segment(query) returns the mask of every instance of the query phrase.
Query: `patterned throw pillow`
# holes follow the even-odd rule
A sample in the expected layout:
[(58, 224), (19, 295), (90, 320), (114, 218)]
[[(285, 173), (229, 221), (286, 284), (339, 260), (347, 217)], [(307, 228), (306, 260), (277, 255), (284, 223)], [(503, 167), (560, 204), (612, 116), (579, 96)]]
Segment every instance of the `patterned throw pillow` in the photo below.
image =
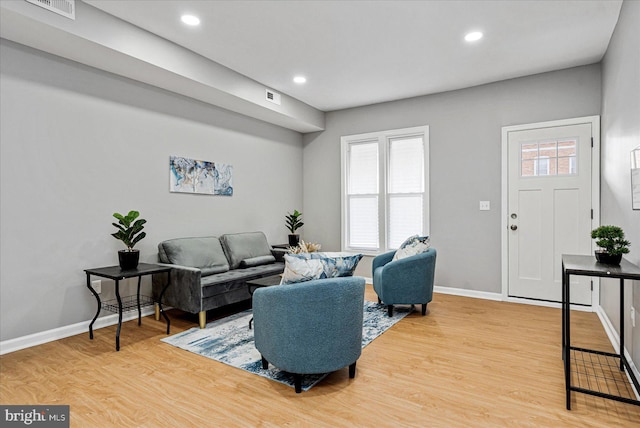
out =
[(405, 240), (400, 247), (396, 252), (392, 260), (394, 261), (426, 252), (430, 247), (430, 240), (429, 236), (425, 236), (413, 235)]
[(307, 281), (324, 277), (324, 266), (321, 260), (313, 260), (294, 257), (296, 255), (284, 254), (285, 263), (285, 267), (280, 284), (287, 284)]
[(352, 276), (356, 268), (358, 263), (363, 256), (362, 254), (356, 254), (333, 252), (316, 252), (312, 253), (285, 254), (285, 268), (282, 279), (281, 284), (300, 282), (317, 279)]

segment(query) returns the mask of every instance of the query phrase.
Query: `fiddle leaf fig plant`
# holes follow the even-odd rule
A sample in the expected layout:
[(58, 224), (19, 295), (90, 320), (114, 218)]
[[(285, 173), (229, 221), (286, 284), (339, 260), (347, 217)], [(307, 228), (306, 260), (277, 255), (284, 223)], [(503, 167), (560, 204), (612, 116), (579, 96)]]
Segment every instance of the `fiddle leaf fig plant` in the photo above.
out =
[(303, 226), (304, 224), (301, 219), (302, 213), (295, 209), (294, 212), (290, 213), (286, 216), (286, 225), (291, 234), (295, 234), (296, 230)]
[(596, 240), (596, 245), (601, 248), (607, 253), (611, 255), (620, 255), (629, 253), (630, 242), (624, 238), (625, 236), (624, 231), (619, 226), (605, 225), (606, 226), (601, 226), (595, 229), (591, 232), (591, 237)]
[(142, 231), (147, 220), (139, 218), (140, 212), (131, 210), (126, 216), (116, 212), (112, 215), (118, 220), (118, 223), (112, 223), (118, 230), (117, 232), (110, 234), (115, 238), (122, 241), (126, 246), (128, 251), (133, 251), (133, 247), (141, 240), (146, 237), (146, 233)]

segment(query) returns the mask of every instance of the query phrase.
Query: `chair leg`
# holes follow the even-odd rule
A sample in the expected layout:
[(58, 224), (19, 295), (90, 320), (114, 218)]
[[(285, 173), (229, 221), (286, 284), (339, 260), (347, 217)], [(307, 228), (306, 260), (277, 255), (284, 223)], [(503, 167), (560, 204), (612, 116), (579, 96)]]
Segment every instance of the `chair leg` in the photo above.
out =
[(388, 305), (388, 316), (391, 317), (393, 316), (393, 305)]
[(262, 356), (261, 355), (262, 367), (262, 368), (266, 370), (267, 368), (268, 370), (268, 361)]
[(349, 378), (352, 378), (352, 380), (355, 376), (356, 366), (356, 362), (355, 362), (349, 366)]
[(427, 304), (425, 303), (426, 304), (422, 304), (422, 316), (425, 316), (426, 314)]
[(301, 385), (302, 375), (300, 374), (294, 374), (294, 378), (295, 390), (296, 393), (301, 393), (302, 389), (301, 390)]

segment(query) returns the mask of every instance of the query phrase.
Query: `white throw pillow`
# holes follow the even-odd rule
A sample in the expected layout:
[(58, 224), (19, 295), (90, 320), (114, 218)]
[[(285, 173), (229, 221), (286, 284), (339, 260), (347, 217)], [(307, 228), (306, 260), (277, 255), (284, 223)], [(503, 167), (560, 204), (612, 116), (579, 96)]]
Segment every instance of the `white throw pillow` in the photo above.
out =
[(430, 247), (430, 240), (429, 236), (425, 236), (413, 235), (405, 240), (398, 250), (396, 252), (392, 260), (394, 261), (426, 252)]

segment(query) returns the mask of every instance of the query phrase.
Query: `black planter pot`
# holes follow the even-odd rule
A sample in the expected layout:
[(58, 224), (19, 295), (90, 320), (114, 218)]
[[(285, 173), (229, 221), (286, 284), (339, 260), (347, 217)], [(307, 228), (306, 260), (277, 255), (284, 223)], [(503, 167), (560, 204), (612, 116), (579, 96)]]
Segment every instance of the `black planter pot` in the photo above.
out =
[(300, 242), (300, 235), (298, 234), (289, 234), (288, 236), (289, 246), (294, 247), (298, 246)]
[(139, 250), (119, 250), (118, 253), (119, 264), (122, 270), (132, 270), (137, 268), (139, 262), (139, 258), (140, 254)]
[(599, 251), (594, 251), (596, 259), (599, 263), (614, 265), (619, 265), (621, 261), (622, 257), (622, 254), (612, 255), (608, 253)]

